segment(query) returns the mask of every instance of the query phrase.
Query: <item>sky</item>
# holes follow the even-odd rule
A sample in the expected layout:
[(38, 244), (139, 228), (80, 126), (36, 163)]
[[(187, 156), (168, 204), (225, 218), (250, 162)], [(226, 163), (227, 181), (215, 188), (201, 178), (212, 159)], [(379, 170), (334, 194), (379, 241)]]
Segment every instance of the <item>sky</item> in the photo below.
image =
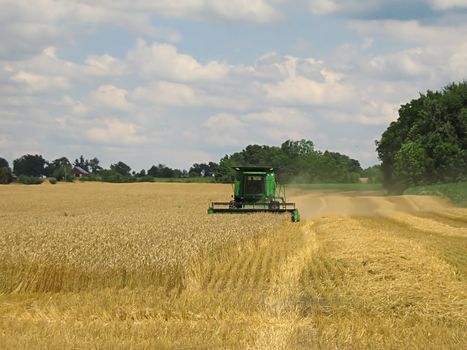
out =
[(87, 158), (98, 157), (104, 167), (122, 160), (137, 171), (159, 163), (187, 170), (193, 163), (215, 161), (250, 144), (279, 145), (287, 139), (307, 139), (313, 141), (317, 149), (341, 152), (359, 160), (364, 167), (378, 163), (374, 142), (397, 116), (398, 108), (428, 90), (438, 90), (450, 83), (467, 79), (467, 0), (100, 0), (0, 0), (0, 156), (10, 161), (25, 154), (42, 154), (48, 161), (64, 156), (73, 160), (82, 154)]

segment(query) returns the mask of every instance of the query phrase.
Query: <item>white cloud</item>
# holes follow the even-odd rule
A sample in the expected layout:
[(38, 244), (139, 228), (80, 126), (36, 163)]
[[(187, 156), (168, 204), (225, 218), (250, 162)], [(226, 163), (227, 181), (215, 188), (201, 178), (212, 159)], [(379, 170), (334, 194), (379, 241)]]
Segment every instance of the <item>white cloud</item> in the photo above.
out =
[(228, 113), (219, 113), (208, 118), (202, 125), (208, 130), (208, 142), (215, 145), (227, 145), (231, 146), (240, 145), (244, 142), (247, 135), (247, 125), (236, 116)]
[(313, 124), (311, 118), (298, 109), (278, 107), (280, 108), (272, 108), (268, 110), (237, 115), (228, 113), (219, 113), (208, 118), (203, 125), (207, 132), (207, 139), (210, 144), (226, 147), (226, 145), (235, 146), (245, 145), (249, 143), (279, 143), (287, 139), (298, 139), (307, 137), (311, 132), (313, 128)]
[(457, 43), (461, 43), (465, 42), (464, 37), (467, 36), (467, 27), (465, 24), (461, 25), (451, 24), (430, 24), (432, 25), (423, 24), (416, 20), (405, 21), (397, 20), (357, 20), (350, 22), (350, 27), (365, 35), (380, 36), (385, 37), (405, 43), (420, 45), (435, 45), (438, 47), (443, 47), (450, 46)]
[(90, 128), (86, 133), (90, 140), (98, 143), (109, 144), (124, 144), (128, 145), (133, 144), (137, 144), (145, 142), (145, 139), (140, 133), (141, 128), (133, 123), (124, 122), (116, 119), (104, 119), (105, 127), (98, 127)]
[(62, 104), (67, 110), (71, 111), (71, 114), (77, 116), (82, 116), (88, 113), (89, 109), (82, 101), (76, 100), (69, 96), (64, 96), (62, 99)]
[(102, 76), (118, 76), (123, 74), (124, 68), (122, 62), (116, 58), (110, 55), (107, 54), (103, 55), (89, 55), (85, 62), (87, 66), (86, 68), (86, 72), (91, 75)]
[(276, 84), (269, 84), (265, 85), (268, 98), (275, 101), (281, 101), (286, 103), (312, 105), (322, 106), (327, 105), (332, 105), (345, 103), (351, 100), (354, 96), (353, 89), (350, 85), (333, 82), (327, 82), (323, 83), (302, 77), (295, 77), (281, 81)]
[(130, 109), (131, 105), (127, 99), (128, 92), (124, 89), (122, 89), (112, 85), (101, 85), (96, 91), (91, 94), (91, 100), (99, 106), (111, 109), (121, 110), (125, 111)]
[(196, 94), (193, 88), (185, 84), (175, 83), (164, 81), (158, 81), (146, 87), (137, 87), (132, 94), (132, 97), (135, 101), (166, 106), (192, 106), (198, 104), (198, 99), (196, 98)]
[(368, 11), (376, 9), (384, 4), (384, 0), (367, 0), (363, 1), (359, 0), (308, 0), (310, 11), (316, 14), (321, 15), (328, 15), (334, 13), (343, 13), (354, 14)]
[(174, 29), (155, 26), (154, 19), (159, 16), (186, 18), (193, 18), (222, 21), (241, 21), (257, 23), (266, 23), (280, 18), (280, 12), (275, 7), (275, 1), (263, 0), (235, 0), (229, 1), (207, 0), (180, 0), (176, 1), (162, 0), (105, 0), (94, 2), (85, 0), (69, 1), (35, 0), (33, 6), (29, 0), (3, 0), (0, 16), (0, 39), (2, 43), (0, 47), (0, 57), (17, 57), (38, 52), (48, 45), (73, 42), (79, 37), (85, 37), (92, 34), (101, 26), (109, 25), (118, 27), (126, 31), (176, 42), (180, 40), (181, 34)]
[(226, 109), (241, 110), (246, 108), (246, 102), (240, 97), (229, 96), (218, 92), (208, 92), (197, 86), (187, 84), (164, 81), (157, 81), (145, 86), (139, 86), (131, 93), (130, 98), (135, 103), (156, 107), (196, 107), (209, 108), (209, 107)]
[[(348, 16), (335, 17), (351, 33), (337, 34), (351, 41), (333, 50), (331, 38), (328, 51), (300, 41), (294, 46), (295, 32), (287, 44), (271, 43), (281, 54), (273, 52), (263, 54), (255, 61), (244, 61), (246, 56), (234, 56), (241, 63), (232, 64), (229, 56), (214, 59), (198, 56), (188, 49), (197, 39), (185, 46), (173, 44), (180, 36), (178, 31), (154, 26), (156, 16), (191, 18), (212, 23), (219, 21), (239, 21), (266, 22), (280, 18), (279, 11), (293, 4), (309, 4), (308, 0), (286, 1), (279, 0), (237, 1), (192, 0), (186, 1), (106, 0), (93, 4), (83, 1), (57, 3), (51, 0), (38, 0), (36, 9), (25, 1), (6, 1), (1, 13), (0, 36), (0, 73), (0, 130), (23, 149), (33, 149), (47, 154), (66, 144), (70, 153), (86, 147), (97, 156), (110, 154), (133, 157), (141, 162), (158, 157), (157, 161), (189, 165), (191, 155), (197, 155), (204, 160), (215, 160), (220, 153), (234, 151), (249, 143), (277, 144), (288, 138), (308, 138), (314, 140), (325, 134), (331, 142), (340, 142), (339, 130), (352, 129), (352, 142), (374, 136), (397, 117), (397, 108), (427, 89), (438, 89), (447, 83), (467, 76), (467, 26), (459, 18), (451, 24), (449, 16), (431, 21), (373, 20), (347, 20)], [(365, 18), (372, 11), (380, 11), (384, 1), (315, 1), (310, 2), (314, 12), (324, 14), (349, 14), (353, 17)], [(120, 27), (128, 35), (145, 37), (132, 48), (110, 46), (96, 49), (83, 43), (83, 38), (111, 25)], [(460, 4), (455, 1), (444, 2), (416, 0), (441, 9), (438, 13), (445, 14)], [(70, 54), (63, 42), (78, 44), (83, 58), (64, 59)], [(137, 146), (154, 140), (168, 147), (148, 150)], [(12, 154), (20, 147), (6, 144), (4, 135), (2, 147)], [(295, 55), (285, 52), (288, 44), (303, 52)], [(374, 148), (369, 142), (360, 153), (366, 157)], [(304, 54), (313, 48), (313, 58)], [(241, 44), (236, 50), (246, 50)]]
[(227, 65), (214, 61), (209, 62), (203, 65), (190, 55), (178, 53), (176, 47), (166, 44), (155, 43), (150, 46), (143, 40), (139, 39), (136, 48), (128, 53), (127, 57), (130, 65), (138, 68), (138, 72), (144, 80), (153, 77), (160, 77), (177, 81), (202, 81), (219, 80), (223, 78), (228, 74), (229, 68)]
[(428, 0), (435, 9), (439, 9), (444, 10), (454, 8), (467, 8), (467, 2), (464, 0)]
[(70, 87), (69, 83), (66, 78), (62, 77), (52, 76), (48, 76), (36, 74), (21, 70), (11, 77), (12, 81), (25, 84), (33, 90), (49, 90), (55, 88), (62, 89), (66, 89)]
[[(176, 1), (164, 0), (140, 0), (138, 1), (121, 1), (122, 7), (152, 14), (157, 14), (172, 17), (189, 17), (214, 19), (234, 21), (246, 21), (260, 23), (269, 22), (278, 18), (280, 13), (273, 7), (273, 1), (263, 0), (233, 0), (229, 1), (207, 0), (180, 0)], [(114, 3), (109, 0), (109, 4)]]

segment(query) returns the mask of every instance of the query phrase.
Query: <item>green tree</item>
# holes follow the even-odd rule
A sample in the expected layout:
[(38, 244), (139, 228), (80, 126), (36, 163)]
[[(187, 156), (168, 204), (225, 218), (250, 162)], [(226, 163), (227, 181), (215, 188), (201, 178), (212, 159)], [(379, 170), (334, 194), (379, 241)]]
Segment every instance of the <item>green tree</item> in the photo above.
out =
[(110, 169), (114, 171), (123, 176), (130, 176), (131, 168), (130, 166), (121, 161), (120, 161), (115, 164), (110, 165)]
[(55, 178), (59, 181), (71, 181), (74, 179), (74, 175), (73, 168), (70, 161), (66, 157), (62, 157), (56, 159), (51, 162), (47, 163), (46, 172), (46, 176), (51, 176)]
[(12, 180), (12, 175), (11, 170), (9, 166), (9, 164), (7, 160), (1, 157), (0, 158), (0, 184), (7, 184), (11, 182)]
[[(407, 186), (416, 183), (431, 183), (463, 180), (467, 177), (467, 82), (456, 84), (452, 84), (437, 92), (429, 91), (418, 98), (402, 106), (399, 110), (399, 119), (390, 125), (376, 144), (379, 157), (382, 162), (383, 182), (389, 190), (403, 190), (403, 184)], [(419, 175), (420, 164), (414, 165), (415, 160), (409, 160), (411, 155), (424, 149), (424, 175)], [(412, 175), (406, 170), (410, 163), (415, 166), (417, 173)]]
[(314, 145), (312, 141), (303, 139), (298, 141), (289, 140), (285, 141), (281, 146), (281, 150), (285, 153), (284, 154), (291, 158), (295, 158), (304, 155), (308, 154), (314, 151)]
[(11, 169), (7, 166), (1, 166), (0, 169), (0, 184), (9, 184), (12, 180), (12, 176)]
[(218, 167), (215, 172), (216, 181), (221, 182), (232, 182), (235, 176), (235, 172), (231, 167), (243, 165), (260, 165), (276, 167), (280, 182), (357, 182), (362, 170), (358, 161), (336, 152), (322, 152), (315, 150), (312, 141), (304, 140), (297, 141), (287, 140), (280, 147), (261, 145), (249, 145), (243, 150), (224, 157), (220, 160)]
[(79, 158), (75, 159), (74, 164), (72, 165), (79, 167), (88, 172), (90, 172), (90, 161), (86, 159), (85, 159), (83, 155), (82, 154)]
[(0, 168), (7, 167), (5, 168), (9, 168), (9, 164), (7, 160), (1, 157), (0, 158)]
[(90, 172), (95, 173), (97, 173), (103, 169), (99, 164), (100, 162), (98, 158), (95, 157), (91, 159), (88, 162)]
[(13, 161), (13, 165), (14, 173), (18, 176), (23, 175), (35, 177), (39, 177), (47, 174), (45, 166), (47, 161), (40, 155), (35, 155), (27, 154)]
[(397, 153), (395, 157), (395, 174), (398, 179), (401, 179), (406, 186), (421, 184), (426, 177), (428, 160), (427, 155), (423, 147), (419, 143), (410, 141), (403, 144), (401, 148)]
[(368, 178), (370, 183), (381, 183), (383, 175), (382, 174), (381, 165), (377, 164), (379, 165), (374, 165), (367, 168), (362, 171), (362, 177), (366, 177)]

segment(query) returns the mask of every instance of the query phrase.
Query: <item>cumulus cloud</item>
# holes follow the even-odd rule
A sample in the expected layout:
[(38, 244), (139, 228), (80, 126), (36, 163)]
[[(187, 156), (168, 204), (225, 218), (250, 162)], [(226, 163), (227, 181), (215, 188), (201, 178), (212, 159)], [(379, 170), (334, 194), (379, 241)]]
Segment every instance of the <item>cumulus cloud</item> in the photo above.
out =
[(273, 85), (265, 85), (268, 97), (272, 100), (298, 104), (321, 105), (319, 106), (338, 104), (344, 103), (351, 100), (353, 96), (353, 91), (352, 87), (344, 84), (334, 83), (322, 83), (301, 77), (296, 77), (294, 78), (290, 78)]
[(210, 93), (197, 86), (191, 86), (187, 84), (165, 81), (155, 81), (146, 86), (139, 86), (132, 92), (130, 98), (136, 103), (161, 107), (208, 107), (236, 109), (241, 109), (244, 107), (239, 99), (213, 92)]
[[(460, 1), (416, 0), (420, 4), (440, 14), (441, 20), (402, 20), (392, 13), (403, 1), (279, 0), (231, 1), (197, 0), (175, 1), (124, 0), (93, 3), (87, 1), (61, 2), (38, 0), (35, 8), (24, 0), (8, 1), (2, 7), (0, 29), (0, 145), (11, 158), (26, 150), (49, 154), (58, 149), (71, 155), (88, 149), (92, 156), (133, 157), (143, 166), (147, 159), (179, 166), (189, 166), (188, 162), (211, 160), (251, 143), (277, 144), (288, 138), (305, 138), (330, 142), (325, 146), (346, 152), (346, 145), (358, 145), (361, 138), (366, 146), (352, 154), (375, 159), (372, 140), (396, 117), (398, 107), (427, 89), (437, 89), (450, 82), (467, 76), (467, 27), (461, 13), (454, 17), (448, 17), (464, 5)], [(309, 46), (299, 40), (296, 54), (287, 53), (279, 42), (276, 52), (265, 52), (253, 60), (244, 56), (212, 58), (205, 52), (202, 57), (190, 50), (190, 46), (175, 43), (180, 37), (178, 31), (155, 25), (162, 16), (180, 19), (190, 18), (216, 25), (223, 21), (244, 21), (263, 23), (277, 20), (287, 6), (308, 7), (315, 14), (334, 16), (349, 31), (342, 37), (352, 41), (326, 51), (316, 47), (311, 39)], [(135, 41), (134, 46), (125, 42), (118, 49), (81, 46), (82, 56), (74, 56), (63, 47), (72, 42), (84, 44), (84, 37), (116, 25)], [(158, 142), (161, 147), (137, 147)], [(298, 8), (290, 7), (289, 14)], [(297, 42), (294, 36), (289, 43)]]
[(89, 75), (102, 76), (117, 76), (122, 75), (125, 69), (121, 61), (114, 57), (105, 53), (104, 55), (89, 55), (85, 62), (86, 64), (86, 71)]
[(141, 128), (133, 123), (125, 122), (115, 119), (110, 118), (104, 120), (105, 125), (102, 127), (98, 127), (90, 128), (86, 133), (89, 139), (94, 142), (108, 144), (125, 144), (127, 145), (143, 143), (146, 139), (140, 132)]
[(467, 2), (463, 0), (428, 0), (430, 3), (434, 8), (444, 10), (454, 8), (467, 8)]
[(91, 100), (98, 105), (110, 109), (122, 110), (124, 111), (129, 110), (131, 106), (127, 99), (128, 92), (124, 89), (122, 89), (112, 85), (101, 85), (96, 91), (91, 94)]
[(160, 16), (217, 20), (240, 21), (259, 23), (265, 23), (275, 20), (280, 17), (280, 12), (275, 6), (275, 1), (263, 0), (237, 0), (231, 1), (201, 0), (181, 0), (177, 1), (157, 0), (121, 0), (117, 1), (107, 0), (92, 2), (85, 0), (70, 1), (36, 0), (33, 6), (29, 0), (3, 0), (0, 16), (1, 25), (0, 38), (2, 42), (0, 49), (0, 57), (19, 57), (36, 53), (52, 43), (56, 45), (73, 42), (79, 36), (85, 37), (92, 34), (100, 26), (110, 25), (142, 35), (161, 38), (169, 41), (176, 42), (180, 40), (180, 33), (171, 28), (159, 27), (153, 24), (155, 17)]
[(50, 76), (41, 75), (28, 72), (20, 70), (11, 77), (11, 80), (16, 82), (23, 83), (28, 87), (33, 90), (49, 90), (55, 88), (64, 89), (69, 88), (69, 84), (66, 78), (62, 77)]
[(219, 80), (225, 77), (228, 73), (229, 68), (227, 65), (214, 61), (209, 62), (204, 65), (200, 63), (190, 55), (179, 53), (175, 46), (167, 44), (156, 43), (149, 45), (143, 40), (139, 38), (136, 48), (128, 53), (127, 58), (131, 65), (138, 68), (138, 72), (142, 78), (155, 77), (160, 77), (178, 81), (215, 80)]
[(211, 116), (202, 124), (207, 133), (207, 139), (210, 144), (221, 146), (236, 146), (245, 145), (249, 143), (277, 143), (287, 139), (296, 139), (303, 138), (310, 134), (313, 126), (310, 116), (305, 115), (302, 111), (294, 108), (280, 107), (262, 111), (243, 114), (220, 113)]

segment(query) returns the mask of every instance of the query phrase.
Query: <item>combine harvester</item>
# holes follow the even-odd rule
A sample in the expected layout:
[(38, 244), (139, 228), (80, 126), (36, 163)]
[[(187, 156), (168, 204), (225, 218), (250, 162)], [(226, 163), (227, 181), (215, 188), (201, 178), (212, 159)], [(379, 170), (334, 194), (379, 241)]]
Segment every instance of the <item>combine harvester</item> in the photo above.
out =
[(299, 212), (294, 203), (287, 203), (285, 197), (285, 188), (277, 183), (276, 178), (276, 174), (273, 167), (257, 166), (240, 166), (232, 168), (236, 171), (234, 186), (233, 200), (229, 202), (212, 202), (208, 209), (208, 214), (221, 213), (248, 213), (261, 212), (284, 213), (291, 213), (292, 222), (300, 222), (300, 217)]

